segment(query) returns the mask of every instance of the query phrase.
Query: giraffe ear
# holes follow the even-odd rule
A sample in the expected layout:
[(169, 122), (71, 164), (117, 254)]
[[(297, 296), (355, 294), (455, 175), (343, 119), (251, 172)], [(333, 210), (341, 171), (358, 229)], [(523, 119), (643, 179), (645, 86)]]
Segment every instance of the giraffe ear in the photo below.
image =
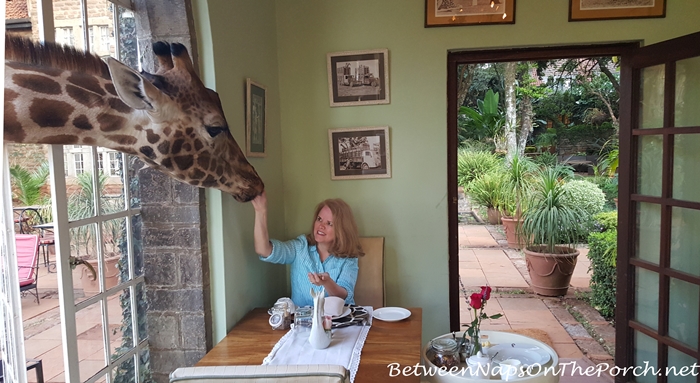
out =
[(108, 66), (113, 83), (118, 94), (121, 100), (130, 107), (135, 109), (153, 111), (157, 109), (158, 101), (164, 97), (163, 93), (138, 72), (113, 58), (110, 57), (105, 60)]

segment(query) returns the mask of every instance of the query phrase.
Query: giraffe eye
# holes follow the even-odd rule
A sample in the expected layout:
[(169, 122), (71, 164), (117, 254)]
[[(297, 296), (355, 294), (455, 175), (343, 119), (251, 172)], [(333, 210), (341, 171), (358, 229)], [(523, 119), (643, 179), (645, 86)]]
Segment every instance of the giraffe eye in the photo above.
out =
[(226, 127), (212, 126), (207, 126), (205, 127), (208, 133), (212, 138), (228, 130), (228, 128)]

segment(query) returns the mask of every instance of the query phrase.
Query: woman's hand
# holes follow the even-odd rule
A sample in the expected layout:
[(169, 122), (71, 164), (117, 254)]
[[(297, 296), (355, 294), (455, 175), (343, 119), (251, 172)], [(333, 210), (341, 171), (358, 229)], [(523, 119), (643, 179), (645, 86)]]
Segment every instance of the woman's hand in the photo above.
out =
[(264, 190), (261, 194), (254, 198), (251, 202), (256, 212), (266, 212), (267, 208), (267, 202), (266, 193)]
[(329, 273), (325, 272), (323, 273), (313, 273), (309, 272), (308, 275), (309, 281), (313, 284), (317, 286), (325, 286), (329, 281), (332, 282), (332, 280), (330, 277)]

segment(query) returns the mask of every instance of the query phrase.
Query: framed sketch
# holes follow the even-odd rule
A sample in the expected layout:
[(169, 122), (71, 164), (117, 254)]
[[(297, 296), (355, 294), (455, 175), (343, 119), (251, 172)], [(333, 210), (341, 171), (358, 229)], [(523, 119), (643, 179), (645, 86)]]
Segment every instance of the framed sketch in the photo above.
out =
[(665, 17), (666, 0), (569, 0), (570, 4), (569, 21), (601, 20), (608, 19), (641, 18)]
[(390, 104), (388, 53), (387, 49), (328, 53), (327, 58), (328, 78), (330, 107), (360, 105), (383, 104)]
[(249, 157), (266, 157), (266, 88), (248, 78), (246, 81), (246, 155)]
[(507, 24), (515, 24), (515, 0), (426, 0), (425, 21), (425, 27), (459, 26), (468, 25)]
[(329, 129), (328, 133), (331, 170), (331, 180), (378, 178), (391, 178), (389, 128), (385, 127), (365, 127), (342, 129)]

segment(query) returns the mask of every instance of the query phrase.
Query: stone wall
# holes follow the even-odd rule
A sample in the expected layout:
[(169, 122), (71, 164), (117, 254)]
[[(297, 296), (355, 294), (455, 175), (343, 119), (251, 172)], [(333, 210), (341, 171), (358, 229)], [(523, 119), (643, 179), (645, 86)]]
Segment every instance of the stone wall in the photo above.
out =
[[(169, 382), (168, 374), (177, 367), (191, 366), (201, 359), (212, 346), (210, 286), (206, 223), (206, 205), (203, 190), (174, 180), (155, 170), (144, 168), (139, 173), (142, 202), (144, 258), (144, 268), (148, 305), (148, 329), (151, 366), (154, 382)], [(196, 66), (196, 51), (193, 25), (190, 0), (134, 0), (138, 39), (143, 70), (155, 72), (155, 58), (152, 51), (152, 43), (157, 41), (178, 42), (186, 46)]]

